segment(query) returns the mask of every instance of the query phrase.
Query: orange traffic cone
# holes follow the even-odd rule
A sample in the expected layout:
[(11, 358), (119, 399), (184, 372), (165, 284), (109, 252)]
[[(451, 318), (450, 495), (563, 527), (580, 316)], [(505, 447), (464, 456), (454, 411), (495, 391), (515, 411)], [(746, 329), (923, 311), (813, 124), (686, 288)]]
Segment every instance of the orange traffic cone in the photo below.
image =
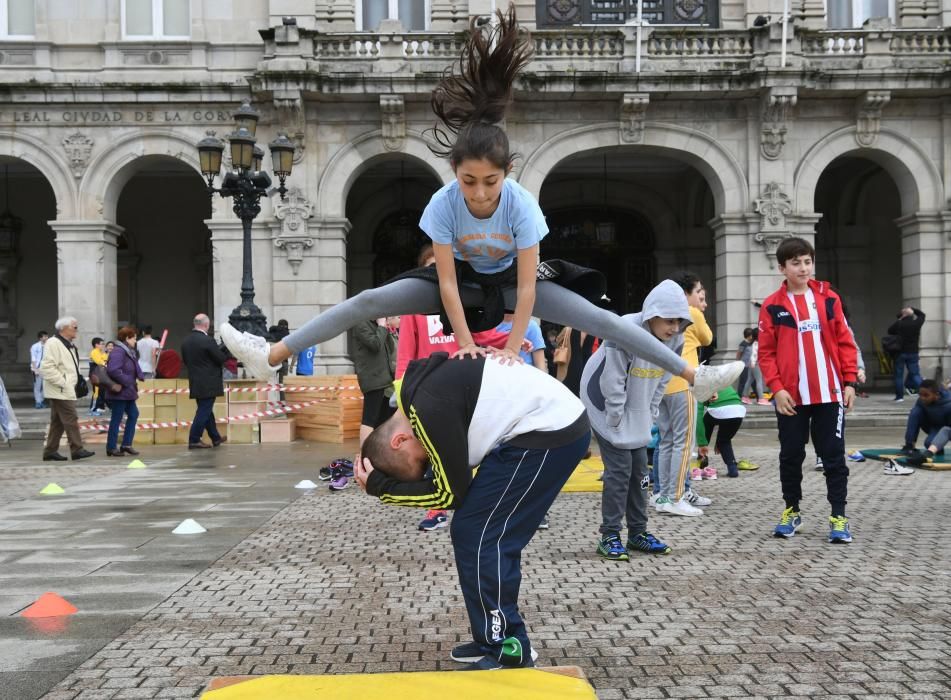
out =
[(21, 616), (29, 618), (44, 618), (61, 616), (75, 614), (79, 610), (60, 595), (50, 592), (46, 592), (38, 600), (22, 612)]

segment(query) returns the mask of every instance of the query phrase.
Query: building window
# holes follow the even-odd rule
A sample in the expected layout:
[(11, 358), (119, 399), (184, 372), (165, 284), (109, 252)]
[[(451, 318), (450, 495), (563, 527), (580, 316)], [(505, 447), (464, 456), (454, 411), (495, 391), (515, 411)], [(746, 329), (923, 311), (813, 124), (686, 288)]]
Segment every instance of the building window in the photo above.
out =
[(536, 0), (536, 18), (539, 26), (551, 28), (582, 24), (623, 24), (637, 18), (639, 3), (641, 6), (642, 20), (653, 25), (663, 25), (667, 24), (686, 25), (717, 26), (719, 19), (719, 0)]
[(190, 0), (123, 0), (122, 7), (123, 36), (128, 39), (186, 39), (190, 37)]
[(889, 18), (894, 25), (896, 18), (896, 0), (826, 0), (827, 26), (831, 29), (837, 29), (860, 28), (868, 20), (872, 18)]
[(35, 27), (34, 0), (0, 0), (0, 36), (7, 38), (33, 38), (35, 34)]
[(357, 13), (356, 20), (358, 31), (376, 31), (383, 19), (399, 19), (404, 28), (410, 31), (423, 31), (428, 29), (430, 13), (431, 0), (357, 0), (356, 5)]

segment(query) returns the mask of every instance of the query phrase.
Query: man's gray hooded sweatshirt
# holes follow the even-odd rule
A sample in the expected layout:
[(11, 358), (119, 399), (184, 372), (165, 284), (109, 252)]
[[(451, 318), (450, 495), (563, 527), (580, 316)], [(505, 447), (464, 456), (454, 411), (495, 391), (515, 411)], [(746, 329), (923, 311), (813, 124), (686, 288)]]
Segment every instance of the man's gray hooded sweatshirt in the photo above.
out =
[[(616, 447), (624, 449), (633, 449), (646, 446), (651, 441), (651, 426), (657, 413), (659, 404), (671, 375), (652, 363), (631, 354), (611, 341), (604, 341), (586, 363), (581, 380), (580, 397), (586, 408), (592, 429)], [(679, 355), (683, 346), (683, 331), (691, 324), (688, 304), (682, 288), (671, 280), (664, 280), (653, 289), (646, 298), (641, 312), (622, 316), (625, 321), (639, 325), (649, 332), (648, 320), (656, 317), (681, 319), (680, 332), (664, 343)]]

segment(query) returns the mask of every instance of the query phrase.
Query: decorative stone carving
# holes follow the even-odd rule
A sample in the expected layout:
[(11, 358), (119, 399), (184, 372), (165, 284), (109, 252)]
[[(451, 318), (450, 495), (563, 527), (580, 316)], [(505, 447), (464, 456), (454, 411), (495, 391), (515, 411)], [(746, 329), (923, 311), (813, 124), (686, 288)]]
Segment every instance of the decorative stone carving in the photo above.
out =
[(69, 160), (70, 168), (75, 178), (80, 179), (85, 171), (88, 164), (94, 143), (93, 139), (78, 131), (62, 139), (62, 144)]
[(299, 268), (303, 260), (305, 250), (314, 246), (314, 240), (308, 236), (308, 220), (313, 216), (313, 205), (304, 197), (300, 187), (291, 187), (286, 199), (275, 204), (275, 216), (281, 223), (281, 232), (274, 240), (275, 247), (284, 251), (295, 276), (299, 274)]
[(786, 140), (787, 126), (787, 120), (792, 109), (797, 104), (797, 91), (795, 87), (770, 88), (764, 96), (763, 103), (761, 142), (761, 153), (767, 160), (775, 160), (780, 157)]
[(792, 202), (789, 196), (784, 193), (780, 185), (776, 182), (771, 182), (766, 185), (760, 198), (754, 200), (755, 211), (761, 215), (760, 231), (753, 237), (756, 242), (765, 246), (765, 252), (768, 259), (772, 260), (780, 242), (791, 235), (788, 230), (786, 218), (792, 211)]
[(625, 93), (622, 98), (620, 126), (621, 140), (626, 143), (638, 143), (642, 141), (647, 108), (649, 104), (649, 93)]
[(872, 147), (877, 139), (880, 131), (882, 111), (890, 100), (890, 91), (884, 90), (869, 90), (857, 100), (857, 117), (855, 138), (859, 145), (865, 147)]
[(406, 137), (405, 106), (403, 97), (399, 95), (381, 95), (380, 104), (382, 119), (382, 131), (384, 146), (387, 150), (393, 151), (400, 150), (403, 146)]

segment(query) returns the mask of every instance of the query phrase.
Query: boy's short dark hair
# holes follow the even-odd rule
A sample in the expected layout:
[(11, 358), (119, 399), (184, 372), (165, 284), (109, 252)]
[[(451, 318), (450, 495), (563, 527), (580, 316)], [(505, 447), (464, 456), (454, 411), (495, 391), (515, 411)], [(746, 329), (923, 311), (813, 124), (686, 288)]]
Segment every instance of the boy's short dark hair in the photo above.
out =
[(671, 276), (670, 279), (679, 285), (683, 289), (684, 293), (688, 295), (692, 293), (698, 284), (703, 284), (699, 276), (689, 271), (678, 271)]
[(779, 245), (776, 252), (776, 258), (779, 265), (783, 267), (788, 260), (804, 255), (808, 255), (815, 261), (815, 250), (812, 244), (800, 237), (790, 237), (784, 239)]
[(103, 342), (103, 339), (100, 337), (94, 337), (91, 342), (91, 347), (95, 348), (98, 344)]
[(744, 338), (753, 336), (753, 328), (749, 327), (747, 327), (743, 329), (743, 336)]
[(37, 337), (38, 339), (42, 339), (44, 337), (49, 335), (47, 331), (43, 330), (42, 330), (37, 333)]
[(142, 327), (142, 334), (145, 335), (151, 335), (152, 333), (152, 326), (150, 325), (146, 325)]
[(940, 384), (936, 380), (928, 378), (930, 379), (924, 379), (920, 384), (919, 389), (925, 389), (934, 393), (938, 393), (940, 389)]
[(402, 481), (414, 480), (410, 466), (402, 461), (399, 456), (390, 447), (390, 441), (396, 425), (395, 414), (378, 426), (368, 435), (361, 448), (361, 457), (369, 460), (374, 469), (392, 478)]

